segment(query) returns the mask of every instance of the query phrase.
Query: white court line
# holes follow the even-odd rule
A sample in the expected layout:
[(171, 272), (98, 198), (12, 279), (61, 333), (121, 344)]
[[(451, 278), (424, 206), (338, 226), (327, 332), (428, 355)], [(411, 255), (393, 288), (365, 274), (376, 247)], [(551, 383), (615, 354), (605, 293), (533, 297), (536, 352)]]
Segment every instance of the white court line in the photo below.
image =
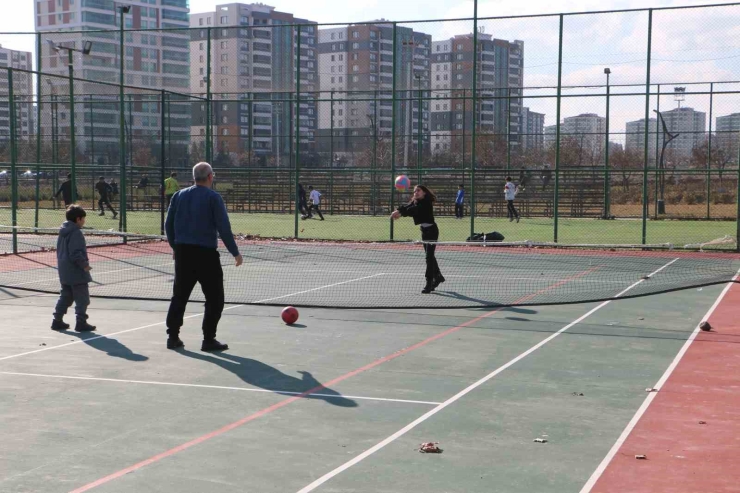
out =
[[(418, 418), (403, 428), (349, 461), (329, 472), (297, 492), (298, 493), (306, 493), (310, 492), (331, 479), (394, 441), (439, 412), (510, 367), (531, 354), (557, 337), (561, 334), (582, 321), (611, 302), (611, 300), (602, 303), (532, 347), (450, 398)], [(618, 298), (644, 281), (646, 279), (641, 279), (619, 293), (614, 297)], [(646, 277), (651, 277), (677, 261), (677, 257)]]
[[(652, 392), (647, 395), (645, 400), (610, 450), (586, 483), (580, 491), (580, 493), (589, 493), (632, 431), (654, 399), (657, 393)], [(695, 339), (700, 329), (698, 324), (665, 372), (653, 388), (660, 390), (677, 366)], [(702, 321), (709, 319), (712, 314), (720, 303), (733, 284), (731, 281), (725, 287), (716, 300), (702, 319)], [(732, 280), (737, 281), (740, 270)]]
[[(285, 395), (302, 395), (306, 392), (299, 392), (227, 386), (222, 386), (154, 381), (147, 381), (91, 377), (41, 374), (14, 372), (0, 372), (1, 375), (23, 376), (49, 378), (78, 380), (108, 382), (141, 384), (198, 388), (228, 390), (269, 393)], [(306, 397), (341, 398), (374, 401), (429, 405), (439, 405), (439, 402), (411, 400), (350, 395), (312, 393)]]
[[(163, 325), (167, 322), (163, 321), (134, 328), (103, 335), (100, 335), (82, 340), (75, 341), (55, 346), (53, 346), (8, 356), (0, 357), (0, 361), (42, 352), (78, 344), (85, 343), (99, 339), (140, 330)], [(278, 297), (255, 301), (254, 304), (263, 303), (312, 291), (314, 291), (365, 279), (369, 277), (374, 277), (381, 274), (376, 274), (375, 276), (371, 276), (354, 279), (342, 282), (319, 287), (313, 289), (290, 294)], [(246, 306), (244, 305), (234, 305), (224, 308), (223, 312), (226, 311)], [(185, 320), (201, 316), (205, 313), (201, 312), (196, 314), (190, 315), (183, 318)]]
[[(159, 267), (169, 265), (174, 265), (172, 261), (161, 264), (150, 265), (133, 267), (124, 269), (114, 270), (109, 271), (95, 272), (94, 267), (91, 271), (91, 275), (96, 276), (104, 274), (115, 273), (139, 269), (145, 269), (155, 267)], [(27, 282), (14, 284), (5, 286), (7, 288), (17, 287), (20, 286), (37, 283), (51, 281), (59, 280), (58, 276), (54, 278), (50, 278)]]

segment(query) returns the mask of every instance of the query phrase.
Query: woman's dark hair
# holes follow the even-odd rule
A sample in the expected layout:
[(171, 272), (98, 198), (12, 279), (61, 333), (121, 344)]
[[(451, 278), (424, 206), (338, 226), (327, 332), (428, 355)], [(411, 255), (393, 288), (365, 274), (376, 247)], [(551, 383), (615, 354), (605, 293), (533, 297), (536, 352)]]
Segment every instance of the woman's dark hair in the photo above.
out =
[[(427, 197), (432, 201), (430, 202), (435, 202), (436, 200), (436, 196), (429, 188), (424, 185), (416, 185), (416, 187), (420, 189), (425, 193), (425, 197)], [(411, 201), (412, 203), (413, 201), (413, 197)]]
[(83, 207), (75, 204), (69, 206), (66, 210), (66, 219), (71, 222), (76, 222), (76, 219), (86, 217), (86, 212)]

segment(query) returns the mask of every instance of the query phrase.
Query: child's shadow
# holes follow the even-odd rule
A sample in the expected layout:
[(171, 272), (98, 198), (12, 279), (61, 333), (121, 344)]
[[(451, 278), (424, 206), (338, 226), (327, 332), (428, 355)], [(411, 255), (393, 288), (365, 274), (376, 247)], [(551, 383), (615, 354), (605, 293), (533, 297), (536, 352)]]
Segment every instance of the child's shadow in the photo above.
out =
[(312, 392), (302, 397), (309, 399), (321, 399), (333, 405), (344, 407), (358, 407), (354, 400), (343, 397), (337, 392), (324, 386), (312, 376), (310, 372), (304, 371), (297, 371), (302, 375), (302, 379), (284, 373), (277, 369), (259, 361), (241, 357), (222, 352), (218, 353), (218, 357), (181, 349), (176, 352), (192, 358), (213, 363), (231, 372), (243, 380), (247, 384), (280, 394), (291, 395), (299, 395), (311, 391)]
[(135, 353), (129, 348), (118, 341), (118, 340), (95, 334), (94, 332), (85, 332), (81, 333), (69, 330), (63, 333), (76, 336), (89, 346), (101, 351), (105, 352), (110, 356), (138, 362), (143, 361), (150, 359), (146, 356)]

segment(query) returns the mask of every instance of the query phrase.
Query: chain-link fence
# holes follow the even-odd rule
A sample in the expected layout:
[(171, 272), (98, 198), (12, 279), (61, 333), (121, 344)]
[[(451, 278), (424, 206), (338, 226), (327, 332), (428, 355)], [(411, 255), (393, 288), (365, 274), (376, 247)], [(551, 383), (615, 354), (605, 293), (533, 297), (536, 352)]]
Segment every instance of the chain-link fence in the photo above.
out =
[[(268, 11), (263, 15), (227, 11), (246, 7), (235, 4), (192, 29), (45, 32), (36, 35), (37, 71), (0, 67), (0, 223), (51, 227), (60, 222), (65, 187), (75, 190), (73, 199), (100, 213), (89, 220), (93, 228), (160, 234), (171, 188), (191, 185), (190, 167), (201, 160), (212, 162), (216, 172), (215, 187), (225, 200), (236, 232), (258, 236), (359, 240), (405, 240), (419, 238), (410, 221), (390, 222), (388, 214), (411, 195), (395, 189), (394, 179), (403, 174), (435, 191), (442, 240), (464, 240), (475, 232), (499, 231), (509, 240), (557, 241), (564, 243), (702, 243), (726, 236), (737, 238), (740, 137), (740, 49), (731, 33), (740, 18), (740, 5), (402, 23), (390, 22), (323, 25)], [(510, 217), (503, 190), (508, 176), (519, 187), (514, 204), (519, 217)], [(311, 210), (310, 187), (321, 194), (318, 210)], [(100, 201), (103, 188), (110, 205)]]

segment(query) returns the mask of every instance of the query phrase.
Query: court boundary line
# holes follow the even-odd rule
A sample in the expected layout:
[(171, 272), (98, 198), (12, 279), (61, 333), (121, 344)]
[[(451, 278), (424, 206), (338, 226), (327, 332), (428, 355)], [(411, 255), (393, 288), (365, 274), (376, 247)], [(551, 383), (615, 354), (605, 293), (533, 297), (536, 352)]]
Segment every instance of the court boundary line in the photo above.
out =
[[(222, 390), (228, 390), (275, 394), (282, 395), (299, 395), (303, 392), (293, 391), (284, 391), (276, 389), (270, 389), (230, 386), (225, 386), (171, 382), (119, 379), (96, 377), (77, 376), (67, 375), (57, 375), (15, 372), (0, 371), (0, 375), (19, 376), (59, 379), (120, 383), (196, 388)], [(328, 394), (312, 393), (309, 397), (317, 397), (331, 399), (352, 399), (383, 402), (415, 404), (424, 405), (439, 405), (440, 402), (363, 396), (336, 394)]]
[[(348, 461), (317, 479), (301, 489), (296, 493), (309, 493), (326, 482), (388, 445), (414, 428), (436, 414), (515, 364), (536, 351), (563, 333), (605, 306), (610, 304), (612, 300), (607, 300), (585, 313), (556, 332), (520, 354), (495, 370), (446, 400), (438, 406), (432, 409), (385, 439)], [(623, 294), (629, 291), (647, 279), (640, 279), (616, 295), (615, 298), (619, 298)], [(680, 259), (675, 258), (646, 277), (649, 278), (671, 265)]]
[[(650, 392), (631, 419), (614, 444), (589, 478), (580, 491), (580, 493), (589, 493), (596, 484), (607, 468), (618, 451), (620, 449), (645, 413), (650, 405), (657, 395), (655, 392)], [(660, 378), (653, 388), (660, 390), (666, 382), (680, 362), (696, 338), (700, 330), (699, 323), (692, 332), (671, 363)], [(723, 290), (702, 318), (702, 321), (709, 319), (740, 275), (740, 271), (734, 277), (732, 282), (728, 282)]]
[[(75, 489), (70, 493), (82, 493), (119, 478), (153, 463), (199, 444), (243, 425), (299, 400), (313, 393), (343, 381), (417, 349), (488, 317), (504, 309), (506, 307), (500, 307), (429, 337), (412, 345), (373, 361), (363, 366), (306, 391), (299, 395), (288, 398), (236, 421), (170, 449)], [(536, 292), (523, 297), (519, 300), (530, 299), (549, 290), (561, 286), (569, 281), (566, 279)], [(575, 279), (589, 274), (600, 267), (594, 267), (574, 275), (569, 279)]]
[[(89, 342), (99, 339), (136, 331), (157, 326), (165, 325), (167, 321), (161, 321), (155, 323), (107, 334), (103, 334), (88, 338), (54, 346), (44, 347), (44, 348), (8, 356), (0, 357), (0, 361), (3, 361), (19, 357), (51, 350)], [(340, 284), (345, 284), (367, 278), (365, 277), (332, 284), (313, 289), (312, 291), (333, 287)], [(292, 293), (280, 297), (264, 299), (253, 303), (253, 304), (264, 303), (291, 296), (302, 293)], [(224, 312), (230, 310), (251, 305), (238, 304), (238, 305), (229, 306), (224, 308)], [(186, 320), (203, 316), (204, 312), (193, 314), (182, 318)], [(188, 303), (202, 303), (199, 301), (191, 301)]]

